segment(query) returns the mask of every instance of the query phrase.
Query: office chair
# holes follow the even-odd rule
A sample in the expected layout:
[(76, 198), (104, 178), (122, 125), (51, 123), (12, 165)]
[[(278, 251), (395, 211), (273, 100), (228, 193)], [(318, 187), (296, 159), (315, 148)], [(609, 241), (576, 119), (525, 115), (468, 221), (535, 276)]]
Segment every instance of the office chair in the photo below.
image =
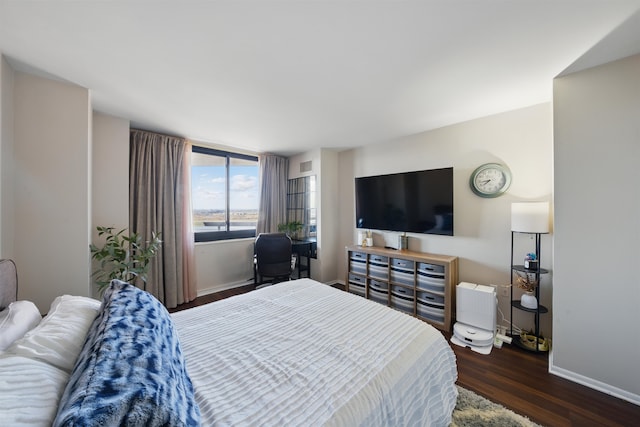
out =
[(284, 233), (260, 233), (256, 239), (255, 244), (255, 266), (257, 273), (257, 284), (262, 286), (265, 278), (271, 278), (271, 282), (275, 284), (279, 281), (289, 280), (292, 273), (292, 248), (291, 239)]

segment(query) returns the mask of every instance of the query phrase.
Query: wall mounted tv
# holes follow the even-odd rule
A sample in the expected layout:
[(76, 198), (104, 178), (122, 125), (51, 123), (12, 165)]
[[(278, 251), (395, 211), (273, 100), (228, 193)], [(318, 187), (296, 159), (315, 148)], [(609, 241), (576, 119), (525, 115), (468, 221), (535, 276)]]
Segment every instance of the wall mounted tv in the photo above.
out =
[(444, 235), (453, 235), (453, 167), (446, 168), (355, 178), (356, 214), (356, 228)]

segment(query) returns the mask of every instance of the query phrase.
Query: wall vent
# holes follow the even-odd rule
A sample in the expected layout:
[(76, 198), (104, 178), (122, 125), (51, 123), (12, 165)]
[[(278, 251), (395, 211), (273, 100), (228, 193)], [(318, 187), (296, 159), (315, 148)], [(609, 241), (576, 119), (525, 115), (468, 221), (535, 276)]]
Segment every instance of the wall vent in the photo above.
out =
[(305, 172), (309, 172), (312, 171), (312, 162), (310, 159), (309, 161), (303, 162), (300, 163), (300, 171), (301, 173)]

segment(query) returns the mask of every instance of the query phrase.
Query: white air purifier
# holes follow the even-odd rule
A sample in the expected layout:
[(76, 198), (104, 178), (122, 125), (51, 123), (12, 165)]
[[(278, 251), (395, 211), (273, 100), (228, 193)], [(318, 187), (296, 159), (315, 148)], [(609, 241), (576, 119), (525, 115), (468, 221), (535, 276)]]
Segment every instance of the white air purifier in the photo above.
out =
[(493, 346), (496, 327), (496, 311), (497, 301), (495, 288), (491, 286), (480, 285), (462, 282), (456, 286), (456, 322), (453, 327), (453, 334), (450, 341), (457, 345), (468, 348), (482, 354), (489, 354)]

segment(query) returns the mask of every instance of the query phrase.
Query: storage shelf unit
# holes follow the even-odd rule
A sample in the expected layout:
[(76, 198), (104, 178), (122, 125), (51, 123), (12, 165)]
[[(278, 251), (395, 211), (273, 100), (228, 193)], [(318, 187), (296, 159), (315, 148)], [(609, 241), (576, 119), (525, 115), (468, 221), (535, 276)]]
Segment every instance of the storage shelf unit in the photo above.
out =
[(347, 246), (348, 268), (346, 286), (347, 291), (364, 297), (414, 316), (427, 322), (442, 330), (450, 332), (452, 322), (455, 286), (458, 280), (458, 257), (403, 250), (398, 250), (375, 247)]
[[(511, 242), (511, 262), (512, 282), (515, 283), (515, 275), (519, 272), (530, 276), (536, 284), (534, 294), (535, 297), (538, 302), (537, 308), (533, 309), (522, 306), (520, 300), (514, 299), (513, 284), (511, 287), (511, 306), (510, 315), (511, 325), (509, 333), (512, 337), (515, 345), (526, 350), (537, 352), (543, 351), (539, 343), (540, 329), (540, 315), (548, 312), (548, 308), (540, 304), (540, 281), (541, 275), (549, 273), (549, 270), (540, 268), (541, 242), (541, 233), (529, 233), (512, 231)], [(514, 264), (514, 239), (519, 235), (529, 235), (534, 237), (535, 241), (535, 254), (538, 261), (537, 267), (533, 269), (529, 269), (522, 265)], [(522, 342), (519, 335), (514, 335), (513, 328), (513, 308), (534, 314), (534, 338), (535, 342), (532, 347)]]

